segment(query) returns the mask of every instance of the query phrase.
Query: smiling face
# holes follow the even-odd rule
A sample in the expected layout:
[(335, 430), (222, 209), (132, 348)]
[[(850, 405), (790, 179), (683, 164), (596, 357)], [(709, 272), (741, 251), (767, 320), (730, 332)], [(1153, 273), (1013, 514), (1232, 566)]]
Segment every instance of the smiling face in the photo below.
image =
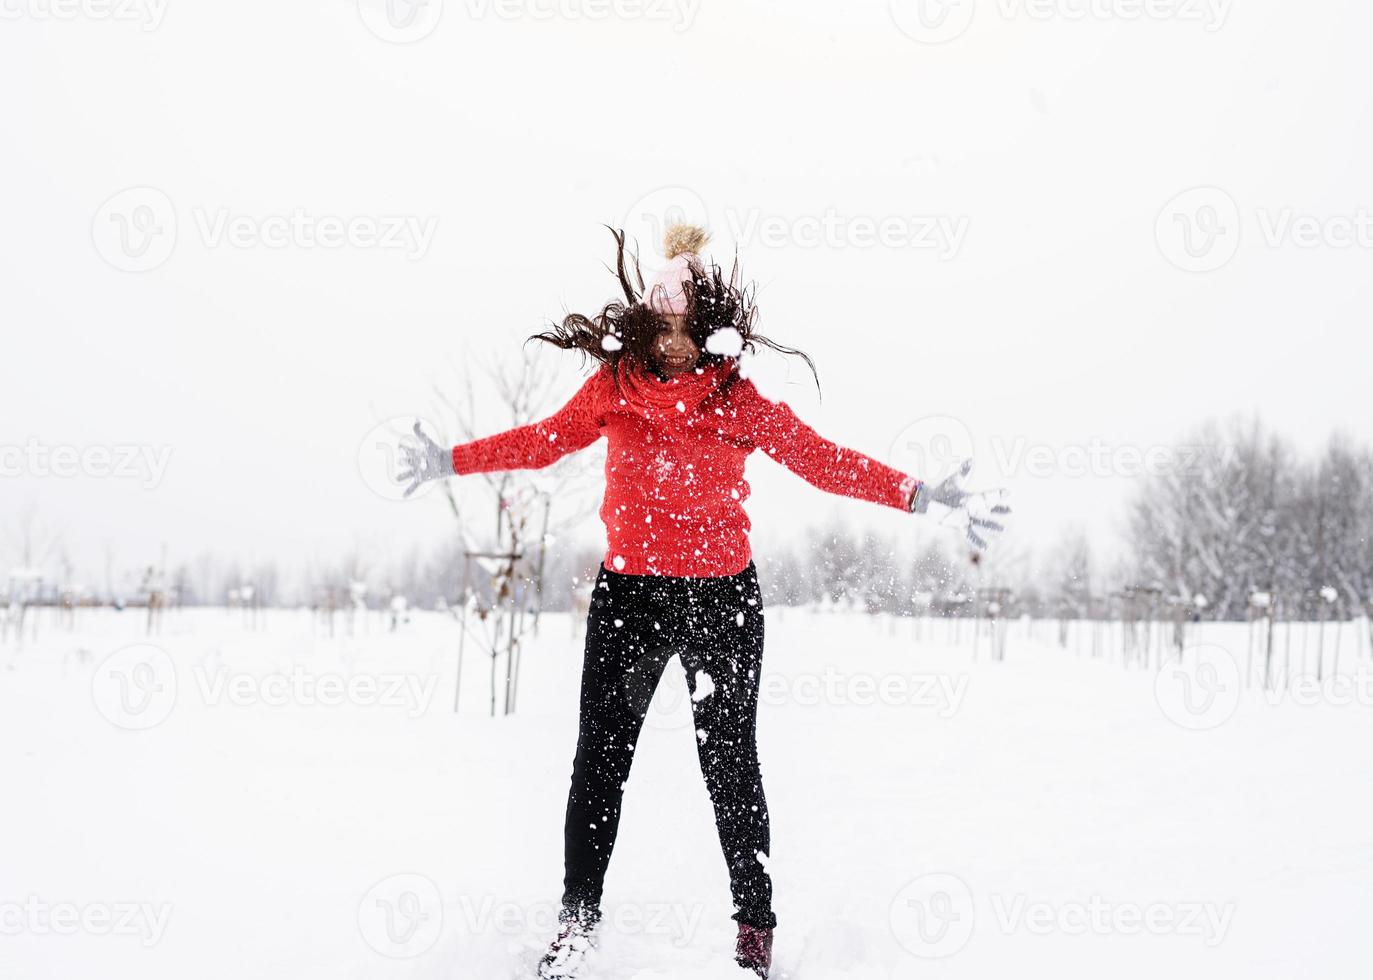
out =
[(655, 337), (652, 348), (658, 369), (663, 376), (670, 378), (693, 369), (699, 360), (701, 352), (688, 331), (687, 316), (683, 314), (662, 314), (661, 318), (665, 325)]

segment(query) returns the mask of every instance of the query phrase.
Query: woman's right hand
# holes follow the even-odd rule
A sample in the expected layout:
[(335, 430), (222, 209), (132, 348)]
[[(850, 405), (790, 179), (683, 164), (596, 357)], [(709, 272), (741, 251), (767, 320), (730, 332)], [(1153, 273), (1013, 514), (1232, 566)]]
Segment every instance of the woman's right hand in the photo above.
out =
[(437, 444), (421, 430), (421, 423), (417, 420), (413, 428), (414, 433), (421, 442), (417, 447), (402, 441), (399, 446), (402, 458), (402, 471), (395, 477), (398, 483), (410, 483), (402, 496), (408, 497), (424, 482), (454, 475), (452, 451)]

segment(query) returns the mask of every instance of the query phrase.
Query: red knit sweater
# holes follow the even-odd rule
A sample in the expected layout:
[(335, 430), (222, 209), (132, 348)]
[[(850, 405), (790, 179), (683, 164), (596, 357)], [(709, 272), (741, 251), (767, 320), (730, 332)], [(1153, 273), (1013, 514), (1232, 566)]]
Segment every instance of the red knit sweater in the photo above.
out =
[(605, 496), (599, 512), (607, 531), (606, 567), (624, 574), (707, 577), (737, 574), (749, 564), (751, 551), (747, 535), (751, 525), (743, 506), (751, 491), (743, 473), (747, 456), (758, 448), (821, 490), (906, 510), (920, 481), (872, 458), (824, 439), (783, 404), (766, 399), (748, 379), (737, 379), (725, 392), (720, 385), (735, 368), (730, 361), (664, 380), (635, 368), (629, 358), (622, 358), (617, 372), (603, 365), (560, 410), (546, 420), (453, 447), (453, 470), (458, 474), (544, 467), (606, 435), (608, 441)]

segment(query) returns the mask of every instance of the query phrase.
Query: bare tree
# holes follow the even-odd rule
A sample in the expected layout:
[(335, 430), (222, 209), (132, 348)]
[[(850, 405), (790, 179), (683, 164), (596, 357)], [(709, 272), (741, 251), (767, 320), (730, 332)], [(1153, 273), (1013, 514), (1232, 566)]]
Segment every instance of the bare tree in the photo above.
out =
[[(597, 447), (569, 456), (543, 471), (514, 470), (486, 473), (444, 482), (443, 489), (461, 546), (463, 574), (455, 607), (465, 635), (472, 632), (491, 658), (491, 713), (497, 713), (497, 672), (504, 663), (502, 710), (507, 714), (516, 710), (521, 646), (536, 629), (544, 603), (549, 547), (558, 535), (584, 525), (595, 513), (594, 495), (586, 493), (593, 474), (603, 467), (603, 451)], [(471, 365), (463, 367), (460, 399), (437, 387), (436, 396), (444, 416), (452, 420), (452, 432), (460, 441), (472, 441), (494, 431), (533, 424), (561, 404), (552, 366), (538, 354), (525, 347), (516, 361), (492, 363), (484, 370), (495, 396), (487, 406), (479, 405)], [(503, 420), (492, 427), (482, 407), (498, 407)]]

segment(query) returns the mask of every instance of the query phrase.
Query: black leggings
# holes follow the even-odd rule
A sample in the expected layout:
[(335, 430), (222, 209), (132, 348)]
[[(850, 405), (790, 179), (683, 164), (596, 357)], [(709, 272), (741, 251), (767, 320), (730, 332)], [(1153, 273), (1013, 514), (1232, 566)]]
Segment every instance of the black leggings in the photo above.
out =
[(565, 907), (598, 916), (604, 880), (616, 837), (624, 788), (650, 701), (669, 658), (678, 653), (686, 673), (701, 768), (713, 806), (738, 921), (769, 928), (776, 924), (771, 905), (771, 882), (765, 866), (771, 852), (768, 815), (756, 747), (756, 717), (764, 630), (763, 605), (754, 563), (732, 576), (697, 578), (621, 574), (600, 566), (589, 610), (581, 686), (579, 732), (565, 822)]

